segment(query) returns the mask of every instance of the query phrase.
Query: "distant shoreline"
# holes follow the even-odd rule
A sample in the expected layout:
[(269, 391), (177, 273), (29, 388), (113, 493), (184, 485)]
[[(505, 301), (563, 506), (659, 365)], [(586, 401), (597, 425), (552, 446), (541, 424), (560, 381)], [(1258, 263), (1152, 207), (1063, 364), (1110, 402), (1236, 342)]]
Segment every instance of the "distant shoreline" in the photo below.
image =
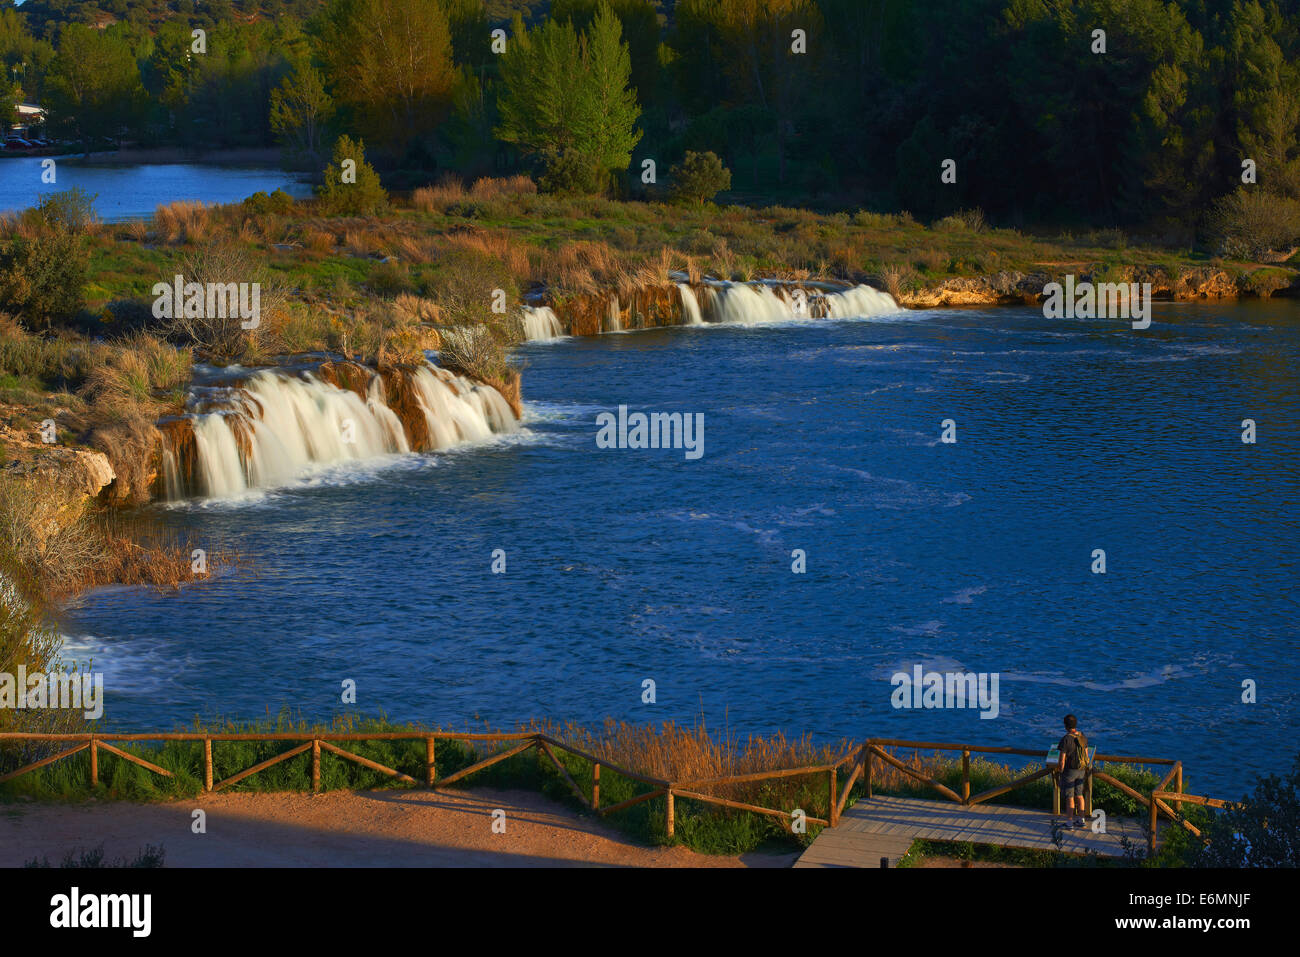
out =
[(127, 165), (192, 164), (226, 166), (269, 166), (277, 168), (285, 168), (281, 151), (274, 148), (191, 150), (174, 147), (160, 148), (131, 148), (109, 151), (92, 152), (88, 157), (79, 153), (67, 153), (58, 158), (65, 162), (73, 162), (83, 165)]

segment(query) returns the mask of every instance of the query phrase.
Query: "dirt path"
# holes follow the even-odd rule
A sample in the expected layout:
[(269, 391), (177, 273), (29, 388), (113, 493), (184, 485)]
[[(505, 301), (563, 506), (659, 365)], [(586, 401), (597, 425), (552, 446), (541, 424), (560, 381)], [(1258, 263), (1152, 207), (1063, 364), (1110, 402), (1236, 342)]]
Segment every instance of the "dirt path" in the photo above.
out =
[[(157, 804), (90, 802), (79, 804), (18, 803), (0, 806), (0, 867), (16, 867), (38, 856), (57, 865), (67, 852), (104, 845), (105, 859), (133, 858), (149, 844), (164, 846), (166, 867), (237, 867), (260, 866), (319, 867), (473, 866), (478, 867), (565, 866), (718, 867), (789, 867), (798, 854), (701, 855), (684, 848), (644, 848), (600, 820), (580, 815), (533, 792), (477, 790), (473, 792), (374, 791), (318, 794), (209, 793), (186, 801)], [(206, 834), (192, 834), (192, 814), (198, 808), (206, 813)], [(505, 833), (492, 833), (493, 810), (505, 811)]]

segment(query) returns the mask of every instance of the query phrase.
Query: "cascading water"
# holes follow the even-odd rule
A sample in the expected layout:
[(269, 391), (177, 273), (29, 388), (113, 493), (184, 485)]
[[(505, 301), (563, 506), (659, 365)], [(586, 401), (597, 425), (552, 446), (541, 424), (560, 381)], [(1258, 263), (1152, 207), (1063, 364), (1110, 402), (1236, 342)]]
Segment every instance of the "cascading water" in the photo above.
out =
[(719, 283), (708, 286), (715, 293), (713, 301), (717, 321), (726, 323), (755, 324), (814, 318), (865, 318), (899, 311), (900, 307), (889, 294), (865, 285), (860, 285), (839, 291), (810, 293), (798, 288), (793, 290), (756, 283)]
[[(390, 404), (384, 377), (365, 369), (370, 376), (364, 394), (324, 382), (311, 373), (259, 372), (235, 386), (195, 390), (189, 419), (193, 438), (192, 455), (179, 454), (170, 432), (164, 430), (163, 483), (169, 497), (180, 497), (185, 488), (210, 498), (236, 498), (251, 489), (287, 485), (313, 466), (342, 463), (413, 451), (415, 429), (404, 426), (402, 417)], [(418, 451), (436, 450), (516, 430), (519, 425), (508, 403), (496, 389), (428, 364), (394, 380), (397, 388), (410, 388), (403, 406), (420, 417)], [(182, 462), (193, 462), (187, 475)]]
[(840, 292), (829, 293), (823, 297), (827, 316), (834, 318), (851, 318), (875, 316), (899, 311), (900, 307), (890, 294), (865, 285), (859, 285)]
[(680, 295), (684, 314), (691, 325), (702, 325), (703, 321), (701, 310), (697, 299), (690, 285), (686, 283), (676, 283)]
[(561, 323), (552, 309), (546, 306), (532, 307), (526, 305), (521, 307), (523, 331), (526, 341), (545, 341), (563, 337), (564, 333)]

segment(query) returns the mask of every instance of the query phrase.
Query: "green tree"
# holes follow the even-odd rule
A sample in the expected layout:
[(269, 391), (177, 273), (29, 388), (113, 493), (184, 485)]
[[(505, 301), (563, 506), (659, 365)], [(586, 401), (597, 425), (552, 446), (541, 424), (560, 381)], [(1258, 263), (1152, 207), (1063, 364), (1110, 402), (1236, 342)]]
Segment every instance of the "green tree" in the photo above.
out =
[(332, 215), (366, 215), (380, 212), (387, 206), (388, 198), (377, 173), (366, 159), (364, 143), (344, 135), (337, 140), (333, 150), (332, 161), (324, 170), (323, 181), (316, 191), (324, 211)]
[(100, 31), (79, 25), (70, 25), (64, 28), (46, 85), (49, 111), (55, 126), (66, 134), (81, 141), (88, 153), (95, 138), (114, 138), (138, 119), (143, 98), (143, 89), (137, 63), (128, 46), (111, 30)]
[(318, 158), (324, 126), (334, 111), (333, 100), (325, 90), (322, 76), (308, 63), (301, 63), (290, 77), (286, 77), (272, 94), (270, 108), (270, 122), (273, 130), (285, 145), (300, 155), (314, 159)]
[(684, 201), (702, 204), (714, 198), (717, 194), (730, 188), (731, 174), (717, 155), (710, 151), (702, 153), (687, 151), (681, 163), (671, 168), (670, 177), (672, 192), (675, 197)]
[(584, 36), (585, 46), (583, 59), (584, 75), (580, 88), (579, 134), (585, 144), (583, 150), (593, 158), (598, 170), (603, 176), (625, 171), (631, 160), (631, 152), (642, 136), (636, 126), (640, 113), (635, 93), (629, 86), (631, 75), (631, 59), (628, 45), (622, 41), (622, 24), (608, 5), (602, 3)]
[(629, 89), (630, 61), (627, 45), (621, 41), (621, 25), (606, 5), (601, 7), (586, 34), (579, 35), (571, 22), (550, 20), (526, 33), (517, 17), (513, 41), (502, 58), (497, 137), (540, 158), (544, 167), (543, 185), (556, 190), (586, 190), (627, 167), (640, 133), (635, 127), (639, 114), (634, 92)]
[(1279, 195), (1300, 199), (1300, 91), (1300, 66), (1297, 62), (1298, 49), (1285, 50), (1281, 44), (1296, 40), (1296, 23), (1288, 23), (1273, 2), (1264, 7), (1256, 0), (1233, 4), (1225, 51), (1228, 87), (1232, 92), (1229, 114), (1236, 147), (1226, 161), (1230, 173), (1240, 176), (1242, 159), (1255, 160), (1260, 185)]
[(448, 109), (457, 77), (453, 64), (449, 21), (443, 6), (436, 0), (331, 0), (316, 28), (316, 54), (323, 64), (334, 99), (349, 112), (348, 124), (394, 154), (403, 155), (414, 142), (432, 133)]

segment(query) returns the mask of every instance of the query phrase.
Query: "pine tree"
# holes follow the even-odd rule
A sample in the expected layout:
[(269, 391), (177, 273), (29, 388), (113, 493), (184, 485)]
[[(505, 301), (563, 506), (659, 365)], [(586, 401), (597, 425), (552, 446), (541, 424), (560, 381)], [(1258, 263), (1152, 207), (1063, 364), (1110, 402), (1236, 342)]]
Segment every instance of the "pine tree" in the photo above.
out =
[(331, 163), (324, 171), (323, 183), (316, 189), (323, 211), (333, 215), (364, 215), (378, 213), (387, 207), (388, 197), (374, 168), (366, 161), (364, 142), (342, 135), (335, 144)]
[(591, 156), (600, 174), (605, 175), (626, 170), (631, 160), (631, 152), (642, 135), (635, 127), (640, 114), (635, 93), (630, 87), (631, 61), (628, 45), (622, 41), (622, 24), (607, 4), (602, 3), (584, 39), (584, 75), (579, 101), (578, 131), (585, 153)]

